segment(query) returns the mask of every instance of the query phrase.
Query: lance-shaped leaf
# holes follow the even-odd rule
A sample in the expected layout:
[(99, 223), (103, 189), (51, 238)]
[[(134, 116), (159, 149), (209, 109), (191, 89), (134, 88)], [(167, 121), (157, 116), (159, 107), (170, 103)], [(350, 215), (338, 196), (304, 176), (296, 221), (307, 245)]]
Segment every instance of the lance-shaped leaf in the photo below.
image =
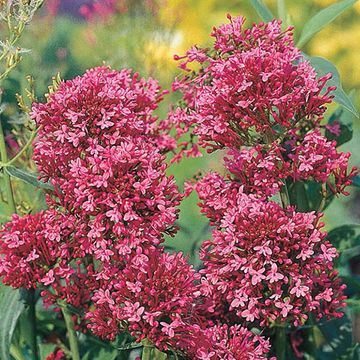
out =
[(11, 176), (21, 180), (24, 182), (34, 186), (37, 187), (49, 190), (54, 190), (53, 186), (49, 183), (45, 183), (38, 180), (38, 176), (36, 174), (28, 172), (25, 170), (12, 166), (8, 166), (6, 167), (5, 168), (6, 172)]
[(345, 0), (334, 4), (320, 11), (305, 24), (301, 33), (300, 38), (297, 44), (297, 47), (301, 48), (318, 32), (335, 19), (342, 13), (353, 5), (357, 0)]
[(24, 311), (26, 302), (22, 295), (21, 290), (10, 288), (12, 287), (5, 286), (0, 283), (0, 317), (1, 321), (0, 332), (0, 359), (5, 360), (10, 360), (10, 348), (15, 328), (17, 324), (19, 318), (23, 311)]
[(271, 11), (265, 4), (262, 0), (250, 0), (251, 4), (254, 8), (260, 17), (264, 22), (268, 22), (272, 21), (275, 17), (272, 13)]
[(335, 86), (336, 88), (332, 93), (333, 99), (337, 104), (341, 105), (350, 112), (357, 117), (359, 117), (358, 113), (351, 99), (345, 92), (342, 87), (339, 73), (335, 66), (329, 61), (323, 58), (319, 57), (311, 57), (305, 55), (304, 57), (308, 60), (315, 69), (319, 77), (323, 76), (329, 73), (332, 73), (332, 78), (327, 82), (327, 86)]

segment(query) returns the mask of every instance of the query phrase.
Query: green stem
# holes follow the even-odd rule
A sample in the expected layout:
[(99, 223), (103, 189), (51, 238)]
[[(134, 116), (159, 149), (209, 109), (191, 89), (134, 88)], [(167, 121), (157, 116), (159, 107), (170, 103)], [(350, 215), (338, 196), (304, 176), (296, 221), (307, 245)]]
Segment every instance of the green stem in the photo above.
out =
[(283, 207), (285, 209), (290, 205), (289, 196), (287, 187), (286, 183), (284, 183), (280, 190), (280, 196)]
[(8, 162), (0, 164), (0, 165), (5, 167), (8, 166), (9, 166), (16, 162), (24, 153), (31, 145), (33, 142), (39, 129), (38, 127), (38, 129), (32, 132), (30, 137), (29, 139), (22, 149), (11, 159)]
[(142, 341), (143, 346), (142, 355), (142, 360), (151, 360), (151, 356), (153, 345), (146, 339)]
[(280, 326), (276, 328), (275, 348), (275, 349), (277, 360), (285, 360), (286, 358), (286, 331), (285, 327), (280, 327)]
[(58, 305), (60, 305), (64, 318), (67, 330), (72, 358), (74, 360), (80, 360), (78, 341), (76, 333), (74, 329), (74, 322), (73, 322), (71, 314), (67, 308), (65, 303), (62, 303)]
[[(9, 209), (12, 213), (16, 213), (16, 208), (11, 182), (10, 175), (5, 171), (3, 171), (4, 187), (6, 198), (10, 209)], [(0, 121), (0, 151), (1, 161), (2, 163), (6, 163), (8, 162), (8, 158), (6, 148), (5, 138), (1, 121), (1, 118)]]
[(322, 187), (321, 192), (322, 197), (321, 201), (317, 210), (317, 213), (321, 213), (324, 209), (326, 204), (327, 194), (327, 192), (326, 183), (322, 183)]
[(28, 289), (29, 295), (29, 315), (30, 325), (31, 337), (30, 342), (31, 340), (30, 347), (33, 355), (33, 359), (36, 360), (40, 359), (39, 354), (36, 336), (37, 332), (36, 323), (37, 325), (36, 314), (36, 306), (35, 295), (35, 291), (34, 289), (30, 289), (29, 291)]

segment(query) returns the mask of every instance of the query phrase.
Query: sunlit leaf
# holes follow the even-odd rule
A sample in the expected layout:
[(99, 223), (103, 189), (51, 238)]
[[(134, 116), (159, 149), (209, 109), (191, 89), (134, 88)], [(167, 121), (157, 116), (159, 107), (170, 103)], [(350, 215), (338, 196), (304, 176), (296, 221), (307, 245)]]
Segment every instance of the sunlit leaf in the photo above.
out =
[(329, 61), (323, 58), (319, 57), (315, 57), (305, 56), (305, 59), (307, 59), (315, 69), (319, 77), (323, 76), (329, 73), (332, 73), (332, 78), (327, 82), (327, 86), (336, 86), (336, 90), (333, 91), (332, 94), (334, 96), (333, 100), (338, 104), (341, 105), (350, 112), (357, 117), (359, 117), (358, 113), (351, 99), (345, 92), (342, 87), (339, 73), (335, 66)]
[(299, 48), (303, 47), (314, 35), (335, 19), (346, 10), (352, 6), (357, 0), (346, 0), (336, 3), (324, 9), (319, 12), (306, 23), (305, 24), (301, 33), (300, 38), (297, 44)]
[(268, 22), (272, 21), (275, 17), (270, 10), (264, 3), (262, 0), (250, 0), (251, 3), (254, 8), (258, 14), (264, 22)]

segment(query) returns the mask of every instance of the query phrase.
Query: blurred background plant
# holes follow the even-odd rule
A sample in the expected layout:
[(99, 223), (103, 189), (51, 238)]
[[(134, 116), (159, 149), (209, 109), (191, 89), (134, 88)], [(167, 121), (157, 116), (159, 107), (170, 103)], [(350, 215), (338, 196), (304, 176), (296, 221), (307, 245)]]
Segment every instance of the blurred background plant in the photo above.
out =
[[(226, 13), (246, 16), (248, 23), (261, 21), (251, 3), (257, 1), (231, 0), (226, 1), (214, 0), (46, 0), (32, 23), (27, 26), (20, 43), (22, 59), (3, 82), (1, 112), (8, 154), (12, 157), (27, 143), (33, 132), (26, 113), (26, 108), (36, 96), (42, 101), (48, 85), (57, 80), (51, 80), (59, 72), (62, 79), (69, 79), (84, 72), (88, 68), (106, 63), (116, 69), (130, 67), (144, 76), (156, 77), (164, 88), (169, 88), (173, 80), (180, 72), (173, 58), (174, 53), (181, 55), (195, 43), (205, 47), (213, 41), (209, 36), (213, 25), (223, 23)], [(338, 67), (346, 94), (352, 92), (355, 105), (360, 105), (360, 2), (357, 2), (309, 41), (303, 44), (303, 51), (309, 55), (325, 57)], [(182, 203), (179, 223), (181, 230), (174, 240), (168, 241), (168, 246), (187, 253), (192, 261), (198, 265), (196, 250), (201, 241), (210, 236), (207, 220), (201, 216), (196, 204), (198, 200), (194, 193)], [(348, 243), (344, 245), (344, 231), (332, 232), (334, 241), (347, 252), (340, 265), (341, 274), (348, 277), (349, 292), (354, 296), (350, 302), (355, 310), (360, 308), (359, 296), (360, 292), (359, 269), (360, 237), (353, 227), (345, 229)], [(326, 208), (325, 219), (328, 230), (344, 224), (357, 224), (360, 218), (360, 192), (354, 187), (349, 197), (343, 198)], [(286, 25), (295, 25), (295, 38), (299, 39), (300, 31), (307, 20), (323, 8), (339, 2), (335, 0), (287, 0)], [(37, 175), (27, 174), (26, 182), (14, 180), (13, 184), (18, 213), (36, 212), (45, 206), (43, 192), (33, 187)], [(176, 176), (181, 189), (185, 180), (209, 168), (221, 171), (221, 163), (217, 157), (204, 154), (202, 158), (184, 160), (179, 164), (172, 165), (168, 170)], [(351, 165), (360, 165), (360, 120), (353, 121), (353, 138), (341, 146), (341, 151), (352, 151)], [(35, 174), (36, 170), (31, 160), (31, 148), (27, 148), (16, 160), (16, 164)], [(177, 99), (175, 94), (170, 94), (158, 112), (160, 117), (165, 117), (171, 103)], [(7, 221), (13, 210), (3, 200), (0, 210), (0, 222)], [(264, 1), (275, 15), (280, 1)], [(1, 41), (6, 30), (6, 22), (0, 25)], [(45, 353), (55, 347), (53, 345), (40, 348)], [(17, 93), (23, 97), (22, 110), (18, 105), (19, 97)], [(333, 324), (334, 330), (343, 325), (340, 321)], [(330, 108), (329, 115), (338, 107), (334, 103)], [(353, 116), (345, 111), (348, 124)], [(334, 347), (339, 346), (340, 337), (336, 337)], [(325, 335), (317, 335), (322, 342)], [(350, 124), (347, 129), (352, 132)]]

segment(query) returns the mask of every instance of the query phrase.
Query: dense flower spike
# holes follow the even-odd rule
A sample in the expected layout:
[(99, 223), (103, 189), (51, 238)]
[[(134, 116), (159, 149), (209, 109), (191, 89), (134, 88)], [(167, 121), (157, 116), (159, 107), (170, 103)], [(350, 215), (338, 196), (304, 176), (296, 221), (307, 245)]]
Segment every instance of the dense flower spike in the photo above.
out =
[(191, 359), (206, 360), (214, 360), (218, 359), (231, 360), (256, 360), (267, 359), (266, 355), (270, 348), (269, 342), (260, 336), (255, 335), (245, 328), (238, 325), (230, 327), (226, 325), (215, 326), (199, 331), (194, 348), (187, 351)]
[(175, 345), (179, 342), (185, 343), (190, 340), (187, 336), (188, 323), (192, 321), (194, 316), (193, 311), (196, 287), (194, 281), (199, 277), (180, 253), (171, 255), (157, 250), (144, 255), (135, 262), (128, 263), (122, 270), (117, 272), (108, 285), (95, 293), (94, 298), (95, 310), (87, 315), (90, 322), (89, 328), (98, 336), (108, 339), (114, 339), (116, 335), (127, 330), (139, 341), (146, 338), (160, 349), (168, 349), (170, 345)]
[(162, 152), (175, 147), (175, 143), (157, 122), (157, 118), (153, 113), (162, 99), (165, 92), (161, 92), (157, 81), (152, 79), (146, 80), (126, 69), (119, 71), (112, 70), (107, 67), (99, 67), (87, 71), (83, 76), (61, 83), (57, 91), (49, 95), (47, 104), (38, 103), (33, 105), (32, 116), (38, 126), (41, 126), (35, 146), (34, 158), (42, 175), (54, 179), (61, 178), (71, 172), (72, 162), (79, 159), (96, 158), (98, 154), (102, 154), (106, 148), (115, 150), (130, 138), (146, 137), (147, 142), (155, 144)]
[[(199, 143), (211, 150), (227, 146), (232, 147), (244, 144), (253, 144), (253, 139), (248, 130), (253, 129), (258, 133), (257, 137), (264, 141), (291, 128), (301, 120), (317, 122), (325, 110), (325, 104), (332, 100), (328, 93), (334, 88), (329, 88), (324, 94), (320, 94), (330, 76), (328, 75), (318, 79), (315, 71), (308, 62), (302, 58), (300, 50), (294, 47), (291, 27), (283, 32), (280, 21), (275, 20), (267, 24), (254, 25), (251, 29), (243, 29), (245, 19), (241, 17), (233, 18), (229, 17), (231, 23), (214, 29), (212, 35), (215, 39), (214, 50), (198, 49), (192, 48), (187, 54), (181, 67), (186, 68), (187, 64), (194, 61), (201, 64), (202, 69), (192, 84), (194, 111), (189, 115), (195, 125), (195, 134), (199, 135)], [(187, 100), (189, 96), (188, 84), (186, 85)]]
[(83, 309), (90, 300), (92, 292), (97, 285), (95, 280), (93, 266), (89, 265), (82, 269), (82, 261), (75, 259), (83, 254), (79, 246), (82, 242), (82, 226), (76, 222), (75, 217), (65, 215), (54, 210), (48, 210), (32, 215), (21, 217), (14, 215), (12, 221), (6, 224), (0, 231), (0, 276), (3, 276), (3, 282), (16, 288), (40, 288), (46, 305), (50, 305), (61, 298), (76, 307)]
[(68, 218), (54, 210), (49, 210), (33, 215), (28, 215), (21, 217), (14, 215), (12, 221), (6, 224), (0, 232), (1, 239), (0, 246), (0, 275), (4, 277), (3, 282), (14, 287), (35, 288), (39, 282), (47, 286), (55, 281), (54, 272), (54, 267), (56, 267), (55, 271), (63, 273), (64, 277), (70, 276), (72, 272), (71, 268), (67, 264), (67, 260), (72, 258), (71, 250), (64, 238), (68, 237), (74, 230), (73, 219)]
[(87, 223), (89, 241), (81, 246), (85, 252), (90, 254), (95, 253), (97, 259), (107, 260), (115, 253), (111, 246), (116, 238), (115, 248), (121, 254), (128, 253), (142, 243), (159, 244), (162, 240), (162, 232), (172, 233), (181, 197), (172, 177), (166, 175), (165, 157), (162, 153), (174, 147), (174, 141), (168, 134), (167, 124), (158, 124), (153, 112), (163, 96), (156, 81), (140, 79), (128, 70), (116, 71), (103, 67), (87, 71), (84, 76), (62, 83), (57, 91), (50, 95), (47, 104), (34, 104), (32, 116), (41, 128), (35, 145), (34, 158), (43, 177), (51, 179), (58, 199), (58, 204), (82, 219), (82, 223)]
[(205, 266), (201, 271), (203, 275), (201, 293), (206, 297), (213, 296), (218, 303), (208, 305), (211, 312), (223, 303), (241, 319), (251, 322), (258, 321), (262, 326), (274, 322), (291, 322), (296, 325), (303, 324), (311, 312), (318, 318), (342, 315), (339, 310), (344, 304), (343, 288), (333, 269), (333, 259), (337, 257), (337, 251), (324, 238), (326, 234), (320, 231), (322, 225), (315, 213), (296, 213), (292, 208), (282, 209), (277, 203), (260, 199), (254, 195), (245, 194), (242, 187), (235, 189), (229, 185), (225, 189), (217, 184), (226, 183), (219, 175), (211, 174), (197, 185), (203, 211), (216, 227), (213, 231), (213, 240), (205, 241), (202, 247), (201, 256)]

